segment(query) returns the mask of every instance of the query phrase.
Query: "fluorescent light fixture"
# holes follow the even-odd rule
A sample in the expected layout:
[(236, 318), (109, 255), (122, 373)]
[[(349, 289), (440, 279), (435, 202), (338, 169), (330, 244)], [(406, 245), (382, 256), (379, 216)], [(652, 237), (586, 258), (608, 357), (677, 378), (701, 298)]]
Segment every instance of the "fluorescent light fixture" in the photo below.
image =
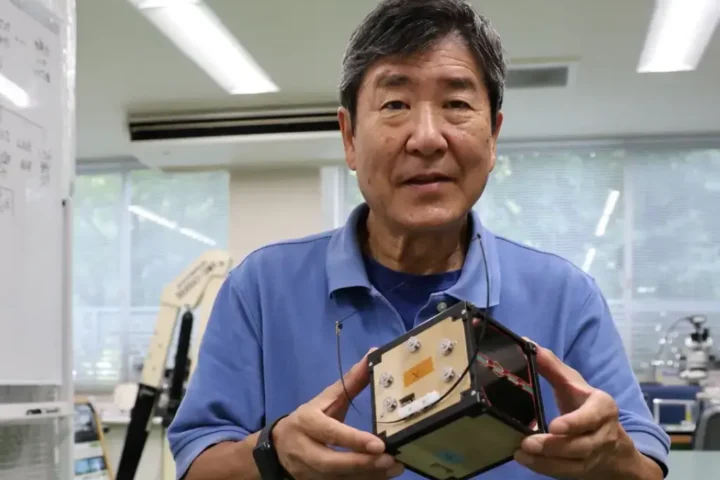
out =
[(216, 246), (217, 242), (213, 240), (208, 237), (203, 235), (196, 231), (188, 228), (180, 228), (179, 231), (180, 233), (196, 240), (202, 243), (204, 243), (210, 246)]
[(199, 3), (199, 0), (131, 0), (132, 3), (136, 5), (136, 7), (140, 9), (163, 8), (171, 7), (180, 5), (185, 4), (192, 4)]
[(656, 0), (656, 5), (638, 68), (639, 73), (690, 71), (697, 67), (708, 44), (720, 17), (720, 0)]
[(588, 249), (582, 268), (583, 272), (588, 272), (590, 269), (594, 260), (596, 253), (596, 248), (593, 247)]
[(521, 213), (522, 209), (515, 201), (511, 200), (506, 200), (505, 204), (512, 214), (517, 215)]
[(142, 218), (179, 233), (195, 240), (213, 247), (217, 245), (216, 241), (192, 229), (183, 227), (179, 227), (178, 223), (156, 214), (138, 205), (129, 205), (129, 211)]
[(207, 73), (214, 81), (231, 94), (253, 94), (275, 92), (279, 89), (205, 3), (199, 0), (129, 0), (190, 59)]
[(27, 92), (0, 72), (0, 94), (19, 108), (28, 108), (30, 105), (30, 97)]
[(596, 230), (595, 234), (599, 237), (604, 236), (610, 218), (617, 204), (619, 198), (620, 192), (616, 190), (612, 190), (609, 194), (604, 207), (603, 212), (599, 220)]
[(142, 207), (135, 205), (129, 206), (129, 211), (145, 219), (165, 227), (169, 229), (177, 229), (177, 223), (167, 219), (152, 212)]

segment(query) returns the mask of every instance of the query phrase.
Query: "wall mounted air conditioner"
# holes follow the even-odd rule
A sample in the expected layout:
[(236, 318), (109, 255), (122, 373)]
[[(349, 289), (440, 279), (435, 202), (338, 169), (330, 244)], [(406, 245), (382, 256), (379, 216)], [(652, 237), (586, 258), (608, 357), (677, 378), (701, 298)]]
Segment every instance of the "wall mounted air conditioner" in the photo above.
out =
[(339, 125), (337, 119), (337, 107), (307, 107), (305, 108), (268, 109), (252, 111), (224, 112), (215, 112), (195, 114), (136, 116), (129, 119), (129, 133), (131, 142), (197, 138), (257, 136), (276, 134), (298, 134), (314, 132), (339, 132)]

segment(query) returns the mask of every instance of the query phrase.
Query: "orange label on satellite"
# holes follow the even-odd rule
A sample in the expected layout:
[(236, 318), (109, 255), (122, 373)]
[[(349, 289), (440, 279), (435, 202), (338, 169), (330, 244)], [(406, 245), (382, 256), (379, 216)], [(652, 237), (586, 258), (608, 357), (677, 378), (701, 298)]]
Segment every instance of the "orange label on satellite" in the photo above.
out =
[(404, 386), (407, 387), (427, 375), (431, 373), (434, 369), (433, 361), (432, 357), (429, 357), (417, 364), (411, 368), (405, 371), (404, 376)]

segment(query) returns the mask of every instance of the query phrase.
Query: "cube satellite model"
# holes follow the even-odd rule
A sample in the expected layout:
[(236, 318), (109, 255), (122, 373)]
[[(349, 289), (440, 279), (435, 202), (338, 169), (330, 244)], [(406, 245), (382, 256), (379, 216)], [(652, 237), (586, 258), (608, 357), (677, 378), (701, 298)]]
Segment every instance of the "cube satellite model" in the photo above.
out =
[(534, 344), (521, 338), (489, 316), (481, 309), (467, 302), (460, 302), (440, 313), (369, 355), (373, 433), (385, 441), (387, 451), (409, 470), (431, 479), (456, 480), (470, 478), (510, 461), (524, 438), (529, 435), (547, 432), (535, 359), (537, 350)]

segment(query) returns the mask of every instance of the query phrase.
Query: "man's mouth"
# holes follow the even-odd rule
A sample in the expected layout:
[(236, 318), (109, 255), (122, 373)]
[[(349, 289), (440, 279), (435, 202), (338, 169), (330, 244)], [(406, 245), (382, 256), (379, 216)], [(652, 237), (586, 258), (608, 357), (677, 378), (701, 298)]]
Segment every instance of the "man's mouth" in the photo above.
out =
[(408, 185), (424, 185), (437, 183), (448, 182), (452, 180), (450, 177), (442, 175), (419, 175), (411, 178), (403, 182)]

